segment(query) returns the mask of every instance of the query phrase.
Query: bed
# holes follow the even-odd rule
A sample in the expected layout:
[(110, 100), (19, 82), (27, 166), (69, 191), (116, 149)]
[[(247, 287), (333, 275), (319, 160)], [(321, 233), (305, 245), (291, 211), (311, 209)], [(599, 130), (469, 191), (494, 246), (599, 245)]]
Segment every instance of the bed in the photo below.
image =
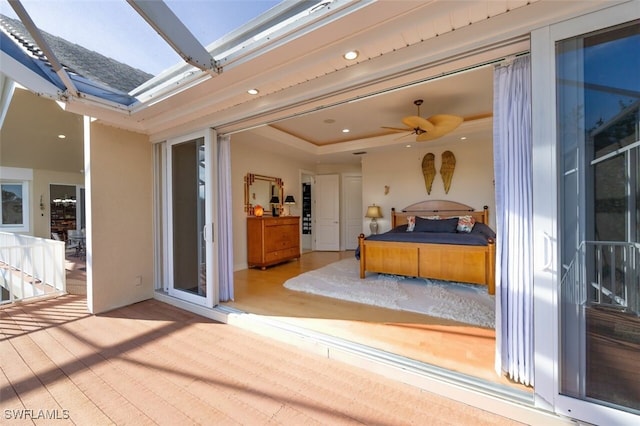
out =
[[(367, 237), (360, 233), (356, 256), (360, 261), (360, 278), (364, 278), (367, 271), (388, 274), (427, 278), (482, 285), (486, 285), (489, 294), (495, 294), (495, 233), (488, 226), (488, 207), (478, 211), (467, 205), (455, 202), (438, 200), (428, 200), (408, 206), (400, 212), (391, 210), (391, 231)], [(466, 217), (467, 225), (473, 221), (470, 232), (451, 231), (451, 226), (457, 226), (459, 217)], [(415, 226), (414, 232), (407, 232), (407, 227)]]

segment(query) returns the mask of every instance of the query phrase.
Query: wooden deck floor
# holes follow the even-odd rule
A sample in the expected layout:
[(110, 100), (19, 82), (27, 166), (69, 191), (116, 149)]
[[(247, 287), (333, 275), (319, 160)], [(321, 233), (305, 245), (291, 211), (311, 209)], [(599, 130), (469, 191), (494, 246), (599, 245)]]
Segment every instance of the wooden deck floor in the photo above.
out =
[(382, 425), (420, 424), (461, 424), (488, 425), (515, 424), (510, 420), (295, 348), (228, 325), (217, 323), (154, 300), (146, 301), (97, 316), (87, 314), (84, 296), (68, 295), (57, 298), (0, 307), (0, 396), (3, 420), (7, 424), (72, 424), (91, 425), (114, 424), (171, 424), (261, 425), (266, 424), (305, 425), (371, 424)]
[(354, 255), (353, 251), (341, 252), (314, 252), (303, 254), (300, 260), (288, 262), (265, 270), (255, 269), (237, 271), (234, 275), (235, 301), (225, 304), (248, 312), (274, 317), (286, 322), (345, 339), (494, 383), (529, 392), (530, 388), (512, 382), (505, 377), (497, 376), (494, 369), (495, 337), (494, 330), (408, 312), (386, 309), (328, 298), (289, 290), (282, 286), (285, 281), (299, 274)]
[[(235, 301), (224, 304), (247, 312), (276, 318), (283, 321), (416, 360), (526, 392), (531, 392), (530, 388), (512, 382), (505, 377), (496, 376), (494, 368), (495, 331), (428, 316), (353, 303), (288, 290), (282, 285), (286, 280), (302, 273), (354, 255), (353, 251), (340, 252), (307, 252), (298, 260), (285, 263), (265, 270), (255, 269), (235, 271)], [(71, 257), (67, 266), (67, 285), (76, 294), (84, 294), (85, 269), (82, 259)]]

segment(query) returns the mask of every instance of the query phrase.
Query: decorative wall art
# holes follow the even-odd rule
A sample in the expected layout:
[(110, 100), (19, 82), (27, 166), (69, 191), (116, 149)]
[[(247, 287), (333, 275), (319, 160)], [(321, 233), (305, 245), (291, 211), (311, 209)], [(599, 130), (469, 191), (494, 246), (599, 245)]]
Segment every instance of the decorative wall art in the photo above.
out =
[[(450, 151), (446, 151), (442, 153), (442, 159), (440, 169), (440, 174), (443, 181), (445, 192), (448, 194), (451, 184), (455, 168), (456, 160), (454, 154)], [(422, 168), (427, 194), (431, 195), (432, 185), (436, 174), (435, 157), (434, 153), (426, 153), (422, 160)]]
[(455, 168), (456, 160), (454, 154), (450, 151), (446, 151), (442, 153), (442, 165), (441, 163), (440, 173), (443, 180), (445, 192), (448, 194), (450, 188), (453, 175)]
[(422, 169), (425, 182), (425, 185), (427, 193), (430, 194), (432, 188), (432, 184), (436, 174), (435, 163), (435, 155), (432, 153), (428, 153), (423, 157), (422, 164)]

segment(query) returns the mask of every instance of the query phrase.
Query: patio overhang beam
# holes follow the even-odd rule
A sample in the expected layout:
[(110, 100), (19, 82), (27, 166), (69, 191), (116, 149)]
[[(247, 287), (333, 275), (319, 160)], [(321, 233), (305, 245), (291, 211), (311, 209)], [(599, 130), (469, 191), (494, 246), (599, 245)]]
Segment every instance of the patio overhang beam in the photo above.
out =
[(4, 75), (0, 73), (0, 129), (4, 122), (13, 94), (15, 86), (14, 81)]
[(44, 53), (52, 67), (52, 68), (61, 80), (69, 94), (76, 97), (79, 96), (77, 88), (66, 71), (63, 67), (35, 24), (28, 13), (19, 0), (8, 0), (11, 6), (38, 46)]
[(182, 22), (162, 0), (155, 1), (133, 0), (126, 0), (130, 5), (166, 42), (188, 63), (205, 72), (214, 72), (218, 75), (221, 71), (214, 59), (205, 48)]

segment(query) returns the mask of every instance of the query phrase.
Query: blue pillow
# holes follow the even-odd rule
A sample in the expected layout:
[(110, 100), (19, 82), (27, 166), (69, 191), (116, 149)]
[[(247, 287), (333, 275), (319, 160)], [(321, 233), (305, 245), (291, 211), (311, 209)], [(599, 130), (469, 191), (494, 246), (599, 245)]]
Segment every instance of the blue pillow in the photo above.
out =
[(458, 218), (442, 219), (437, 220), (427, 219), (416, 217), (416, 223), (415, 227), (414, 232), (422, 232), (445, 233), (455, 233), (457, 228), (458, 222)]
[(475, 234), (476, 233), (481, 234), (488, 238), (495, 239), (496, 235), (494, 231), (487, 225), (483, 223), (477, 222), (476, 222), (471, 231), (471, 233)]
[(407, 232), (408, 225), (406, 224), (402, 225), (400, 225), (387, 232), (391, 233), (403, 233)]

